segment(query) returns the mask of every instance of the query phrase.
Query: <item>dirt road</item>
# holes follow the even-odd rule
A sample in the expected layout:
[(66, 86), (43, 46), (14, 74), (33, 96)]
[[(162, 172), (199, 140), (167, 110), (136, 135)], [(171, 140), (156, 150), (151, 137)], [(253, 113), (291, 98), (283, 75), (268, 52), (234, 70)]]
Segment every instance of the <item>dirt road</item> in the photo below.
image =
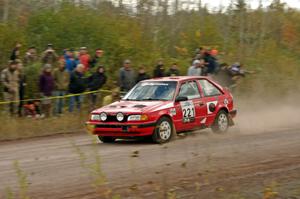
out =
[[(110, 191), (114, 194), (119, 193), (125, 198), (186, 198), (262, 198), (265, 187), (271, 187), (270, 194), (277, 191), (281, 198), (300, 197), (300, 127), (264, 131), (254, 133), (240, 132), (236, 129), (225, 135), (215, 135), (208, 131), (194, 132), (187, 135), (180, 136), (172, 142), (164, 145), (157, 145), (141, 141), (120, 141), (115, 144), (94, 144), (92, 139), (89, 135), (82, 133), (7, 142), (0, 143), (0, 198), (5, 198), (9, 188), (16, 193), (28, 191), (28, 195), (33, 198), (99, 198), (97, 194)], [(106, 177), (106, 188), (95, 189), (93, 185), (94, 179), (100, 176), (101, 171), (97, 171), (97, 167), (88, 170), (97, 160), (97, 156), (101, 158), (102, 171)], [(19, 161), (19, 167), (27, 176), (27, 180), (20, 183), (20, 172), (18, 177), (13, 165), (15, 160)], [(28, 189), (18, 187), (23, 184), (29, 183)]]

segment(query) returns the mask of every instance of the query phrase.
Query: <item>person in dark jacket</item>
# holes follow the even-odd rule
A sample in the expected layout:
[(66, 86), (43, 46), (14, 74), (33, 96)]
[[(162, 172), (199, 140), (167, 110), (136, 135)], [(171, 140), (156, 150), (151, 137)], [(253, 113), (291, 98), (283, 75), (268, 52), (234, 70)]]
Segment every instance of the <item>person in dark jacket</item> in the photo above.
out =
[(166, 75), (169, 76), (179, 76), (180, 74), (179, 70), (178, 69), (177, 63), (173, 63)]
[(213, 74), (215, 73), (218, 66), (217, 59), (215, 57), (210, 54), (210, 52), (206, 52), (205, 55), (204, 59), (207, 64), (206, 67), (207, 65), (207, 69), (206, 73), (209, 74)]
[(21, 43), (17, 42), (11, 54), (10, 59), (12, 61), (16, 61), (14, 60), (20, 59), (20, 48), (22, 47)]
[(20, 100), (18, 109), (18, 113), (19, 117), (23, 116), (23, 104), (24, 104), (23, 102), (25, 94), (26, 82), (26, 78), (25, 73), (23, 69), (23, 65), (21, 61), (19, 61), (18, 64), (19, 76), (20, 74), (19, 79), (19, 100)]
[(165, 72), (164, 65), (162, 61), (159, 61), (153, 73), (153, 77), (156, 78), (161, 77), (165, 77)]
[(90, 61), (90, 67), (93, 68), (99, 65), (100, 65), (100, 61), (102, 57), (104, 52), (99, 47), (97, 50), (96, 48), (95, 54), (91, 60)]
[(71, 73), (69, 87), (69, 93), (71, 94), (75, 94), (75, 96), (70, 97), (69, 108), (69, 112), (73, 112), (74, 103), (76, 102), (78, 111), (80, 111), (81, 105), (81, 95), (77, 95), (84, 92), (86, 88), (86, 82), (84, 76), (85, 66), (82, 64), (78, 64), (75, 70)]
[(46, 99), (43, 99), (42, 102), (42, 111), (45, 115), (45, 117), (49, 117), (51, 112), (51, 100), (46, 98), (52, 97), (51, 96), (54, 89), (54, 79), (51, 73), (52, 67), (50, 64), (46, 64), (44, 67), (42, 74), (40, 75), (39, 84), (40, 92), (42, 97)]
[[(105, 74), (105, 71), (103, 66), (99, 66), (96, 72), (92, 74), (93, 75), (89, 77), (89, 90), (92, 91), (96, 91), (102, 88), (102, 87), (106, 82), (107, 78)], [(94, 109), (96, 105), (98, 96), (101, 94), (99, 93), (92, 93), (91, 95), (90, 93), (91, 109)]]
[(136, 79), (136, 83), (137, 83), (144, 80), (149, 79), (150, 79), (150, 76), (146, 73), (145, 68), (145, 66), (141, 66), (139, 69), (138, 74)]

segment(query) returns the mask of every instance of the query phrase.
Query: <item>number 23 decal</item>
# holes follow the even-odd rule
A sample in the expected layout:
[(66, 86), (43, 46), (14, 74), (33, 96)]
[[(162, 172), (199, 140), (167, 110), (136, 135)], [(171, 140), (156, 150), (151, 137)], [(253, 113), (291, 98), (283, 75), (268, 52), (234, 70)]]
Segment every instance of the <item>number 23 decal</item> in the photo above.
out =
[(182, 113), (183, 117), (183, 122), (185, 123), (189, 122), (193, 122), (195, 119), (195, 109), (194, 105), (192, 101), (187, 101), (179, 103), (181, 104)]

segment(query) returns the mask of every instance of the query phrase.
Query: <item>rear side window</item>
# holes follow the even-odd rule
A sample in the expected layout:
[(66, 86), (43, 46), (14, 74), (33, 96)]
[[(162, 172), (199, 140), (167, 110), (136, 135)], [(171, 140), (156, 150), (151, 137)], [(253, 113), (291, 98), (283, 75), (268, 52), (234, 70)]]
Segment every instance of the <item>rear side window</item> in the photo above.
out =
[(204, 80), (198, 80), (201, 86), (205, 97), (216, 96), (220, 95), (222, 94), (220, 90), (214, 85), (208, 81), (203, 79)]
[(200, 95), (198, 87), (196, 82), (194, 81), (189, 81), (191, 82), (187, 82), (181, 85), (180, 89), (179, 94), (178, 96), (187, 97), (189, 100), (192, 99), (200, 98)]

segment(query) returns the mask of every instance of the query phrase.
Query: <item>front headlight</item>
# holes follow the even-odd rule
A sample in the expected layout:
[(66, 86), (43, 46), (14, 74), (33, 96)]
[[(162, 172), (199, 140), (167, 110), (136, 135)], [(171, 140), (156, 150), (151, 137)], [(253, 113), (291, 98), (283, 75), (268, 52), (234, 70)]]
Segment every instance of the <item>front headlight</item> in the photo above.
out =
[(146, 115), (131, 115), (128, 117), (128, 121), (144, 121), (148, 120), (148, 116)]
[(117, 120), (120, 122), (122, 122), (124, 119), (125, 118), (123, 113), (118, 113), (116, 116)]
[(94, 121), (100, 121), (101, 119), (99, 114), (92, 114), (91, 116), (91, 120)]
[(100, 120), (102, 121), (106, 121), (107, 119), (107, 114), (103, 112), (100, 114)]

